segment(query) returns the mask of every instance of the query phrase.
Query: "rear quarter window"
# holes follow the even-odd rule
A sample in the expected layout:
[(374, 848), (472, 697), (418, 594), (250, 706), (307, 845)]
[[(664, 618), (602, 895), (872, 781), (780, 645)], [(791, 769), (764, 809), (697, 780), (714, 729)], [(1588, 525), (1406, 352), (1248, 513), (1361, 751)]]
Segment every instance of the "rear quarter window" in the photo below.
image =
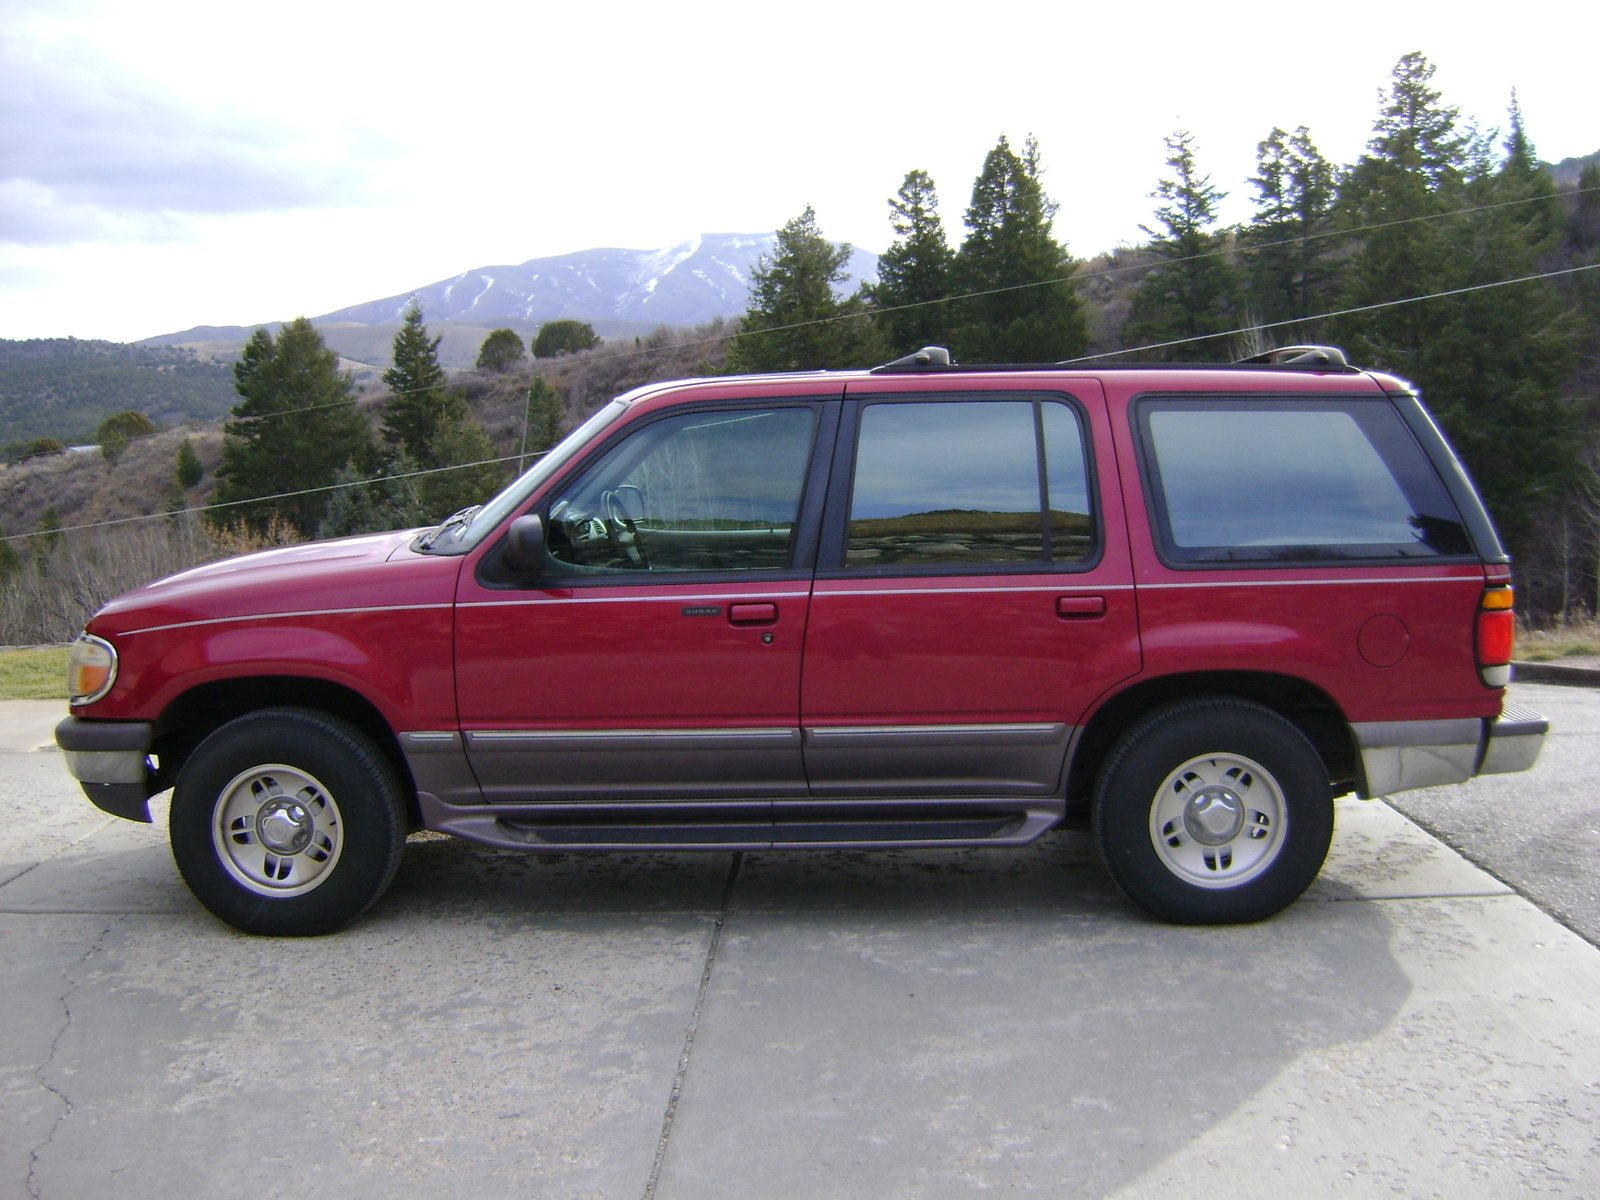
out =
[(1150, 398), (1139, 403), (1137, 417), (1147, 483), (1162, 557), (1173, 565), (1229, 563), (1313, 563), (1469, 556), (1473, 549), (1459, 515), (1427, 457), (1387, 399), (1226, 399)]

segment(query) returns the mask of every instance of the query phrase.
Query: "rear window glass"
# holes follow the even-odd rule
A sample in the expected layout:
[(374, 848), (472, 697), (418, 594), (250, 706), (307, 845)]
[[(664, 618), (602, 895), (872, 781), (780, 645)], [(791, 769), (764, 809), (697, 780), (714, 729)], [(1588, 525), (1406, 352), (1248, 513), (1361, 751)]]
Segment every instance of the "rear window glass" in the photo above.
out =
[(1383, 400), (1162, 400), (1145, 401), (1138, 411), (1165, 557), (1177, 562), (1315, 561), (1468, 555), (1472, 548), (1459, 516), (1425, 455), (1392, 407)]

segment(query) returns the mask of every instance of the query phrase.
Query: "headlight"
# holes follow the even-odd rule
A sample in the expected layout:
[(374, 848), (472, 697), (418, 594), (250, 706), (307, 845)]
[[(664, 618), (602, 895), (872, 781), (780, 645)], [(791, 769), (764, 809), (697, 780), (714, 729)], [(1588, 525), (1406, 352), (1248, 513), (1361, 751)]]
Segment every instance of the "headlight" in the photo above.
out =
[(74, 706), (94, 703), (105, 696), (115, 683), (118, 665), (117, 653), (112, 645), (104, 639), (84, 633), (71, 646), (68, 669), (68, 685), (69, 703)]

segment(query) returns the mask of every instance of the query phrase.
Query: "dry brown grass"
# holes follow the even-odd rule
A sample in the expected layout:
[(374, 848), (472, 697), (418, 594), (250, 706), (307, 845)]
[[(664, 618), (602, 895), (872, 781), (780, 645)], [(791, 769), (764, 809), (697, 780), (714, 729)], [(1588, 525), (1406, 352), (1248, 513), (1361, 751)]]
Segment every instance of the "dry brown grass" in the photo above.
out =
[(1532, 628), (1518, 624), (1515, 657), (1521, 661), (1540, 662), (1555, 661), (1563, 658), (1600, 656), (1600, 620), (1584, 619), (1559, 621), (1542, 628)]

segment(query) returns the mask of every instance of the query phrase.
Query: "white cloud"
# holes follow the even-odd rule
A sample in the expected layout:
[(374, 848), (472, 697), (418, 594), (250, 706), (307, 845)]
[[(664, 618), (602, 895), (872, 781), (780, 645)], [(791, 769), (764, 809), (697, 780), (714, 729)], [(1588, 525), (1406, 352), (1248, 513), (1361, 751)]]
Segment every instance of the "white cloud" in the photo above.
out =
[(382, 143), (370, 136), (344, 136), (331, 143), (255, 113), (221, 104), (207, 110), (186, 102), (79, 41), (29, 41), (12, 33), (0, 45), (0, 111), (5, 113), (5, 135), (0, 144), (0, 240), (24, 244), (174, 240), (191, 235), (190, 217), (328, 207), (366, 200), (367, 169), (385, 153)]

